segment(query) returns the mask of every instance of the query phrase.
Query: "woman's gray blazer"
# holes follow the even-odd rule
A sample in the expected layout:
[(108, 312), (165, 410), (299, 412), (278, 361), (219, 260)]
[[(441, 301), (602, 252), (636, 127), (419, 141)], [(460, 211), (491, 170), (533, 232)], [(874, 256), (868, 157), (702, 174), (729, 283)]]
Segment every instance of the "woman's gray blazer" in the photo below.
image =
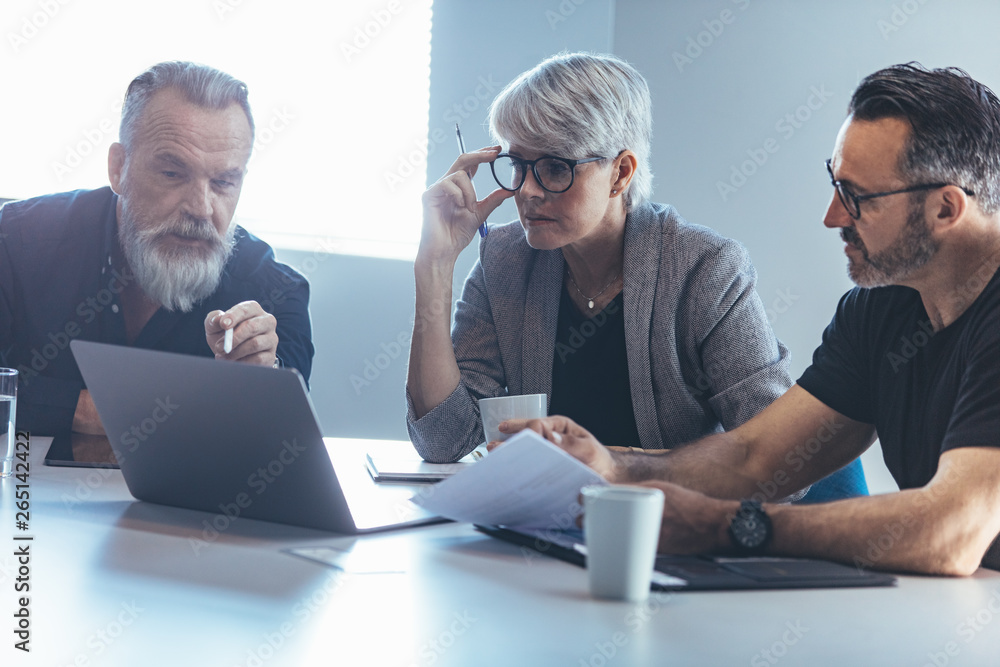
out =
[[(685, 222), (671, 205), (645, 204), (628, 213), (625, 226), (623, 307), (632, 404), (643, 449), (669, 448), (746, 422), (791, 386), (788, 351), (775, 337), (755, 289), (756, 273), (743, 246), (707, 228)], [(418, 420), (407, 393), (407, 425), (412, 443), (425, 460), (439, 462), (458, 460), (484, 440), (476, 399), (511, 394), (550, 393), (557, 321), (565, 267), (562, 251), (531, 249), (518, 222), (492, 228), (480, 245), (480, 257), (465, 283), (461, 299), (457, 303), (452, 338), (462, 382), (446, 400)]]

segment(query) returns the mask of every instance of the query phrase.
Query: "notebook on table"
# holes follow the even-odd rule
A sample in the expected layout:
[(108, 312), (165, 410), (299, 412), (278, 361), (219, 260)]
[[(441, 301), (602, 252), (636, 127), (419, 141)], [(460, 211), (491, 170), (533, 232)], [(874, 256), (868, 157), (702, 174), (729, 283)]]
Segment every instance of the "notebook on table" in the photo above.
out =
[(365, 461), (367, 469), (375, 482), (430, 483), (441, 481), (467, 468), (485, 457), (485, 445), (482, 445), (468, 455), (455, 462), (438, 464), (423, 461), (411, 446), (407, 452), (367, 452)]

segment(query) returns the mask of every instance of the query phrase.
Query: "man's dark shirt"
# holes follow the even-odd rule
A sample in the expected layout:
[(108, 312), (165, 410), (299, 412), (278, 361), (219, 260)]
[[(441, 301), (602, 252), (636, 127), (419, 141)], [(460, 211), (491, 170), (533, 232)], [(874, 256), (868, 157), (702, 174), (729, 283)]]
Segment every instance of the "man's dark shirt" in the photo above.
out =
[[(96, 190), (61, 193), (7, 204), (0, 211), (0, 366), (19, 368), (17, 427), (40, 434), (59, 435), (69, 432), (83, 382), (68, 343), (75, 339), (127, 345), (120, 293), (131, 277), (111, 267), (112, 250), (118, 242), (116, 215), (117, 196), (107, 187)], [(276, 261), (270, 247), (238, 226), (234, 251), (225, 267), (219, 288), (187, 313), (158, 309), (133, 342), (135, 347), (209, 357), (215, 357), (205, 338), (204, 321), (210, 310), (226, 310), (243, 301), (254, 300), (277, 318), (278, 357), (283, 367), (296, 368), (308, 381), (314, 351), (308, 310), (309, 286), (303, 275)]]
[(940, 455), (947, 450), (968, 446), (1000, 447), (1000, 270), (992, 276), (974, 277), (969, 288), (988, 283), (973, 303), (950, 325), (934, 334), (918, 292), (905, 286), (853, 290), (842, 297), (837, 311), (799, 384), (823, 403), (851, 419), (875, 425), (887, 467), (901, 489), (922, 487), (935, 475)]

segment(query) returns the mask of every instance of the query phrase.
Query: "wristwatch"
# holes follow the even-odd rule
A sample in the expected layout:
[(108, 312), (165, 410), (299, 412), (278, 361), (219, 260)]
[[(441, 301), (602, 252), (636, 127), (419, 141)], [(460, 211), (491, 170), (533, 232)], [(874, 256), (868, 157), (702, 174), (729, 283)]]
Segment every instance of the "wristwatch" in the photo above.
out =
[(772, 522), (763, 509), (761, 503), (755, 500), (742, 500), (738, 511), (730, 523), (729, 534), (737, 553), (749, 555), (763, 553), (772, 538), (773, 531)]

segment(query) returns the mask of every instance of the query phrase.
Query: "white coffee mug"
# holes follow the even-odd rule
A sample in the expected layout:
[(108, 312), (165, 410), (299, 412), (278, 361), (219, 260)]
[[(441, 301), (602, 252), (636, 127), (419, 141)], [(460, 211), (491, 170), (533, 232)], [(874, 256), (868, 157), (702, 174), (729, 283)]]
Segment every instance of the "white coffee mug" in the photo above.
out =
[(584, 504), (584, 532), (587, 551), (587, 565), (591, 595), (595, 597), (642, 602), (649, 594), (664, 503), (664, 495), (659, 489), (633, 486), (611, 485), (607, 486), (587, 486), (582, 489)]
[(547, 416), (547, 394), (531, 394), (529, 395), (519, 395), (480, 399), (478, 403), (486, 442), (505, 440), (510, 436), (500, 432), (498, 428), (500, 423), (509, 419), (528, 419), (541, 418)]

